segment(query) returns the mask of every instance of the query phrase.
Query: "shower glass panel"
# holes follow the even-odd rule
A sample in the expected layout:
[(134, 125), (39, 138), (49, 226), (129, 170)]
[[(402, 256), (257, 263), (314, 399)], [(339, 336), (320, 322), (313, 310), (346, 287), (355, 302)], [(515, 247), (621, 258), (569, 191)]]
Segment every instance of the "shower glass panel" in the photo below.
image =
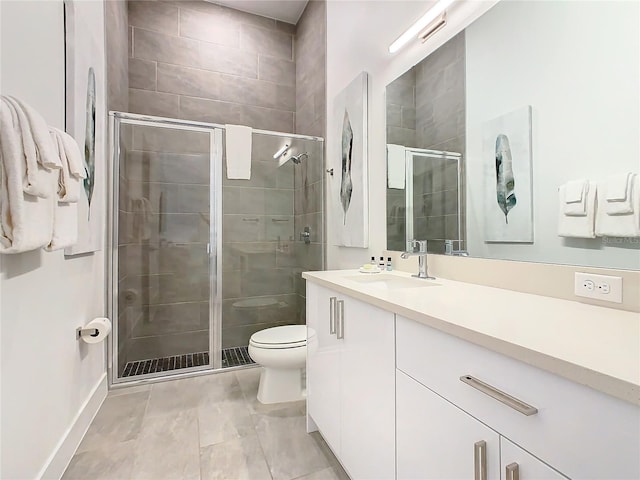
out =
[(213, 365), (212, 336), (214, 290), (211, 283), (215, 280), (215, 263), (209, 253), (214, 246), (213, 223), (211, 165), (216, 130), (145, 120), (135, 120), (115, 117), (113, 138), (119, 138), (119, 147), (114, 154), (114, 178), (118, 179), (113, 212), (114, 270), (114, 310), (117, 314), (114, 335), (117, 339), (112, 348), (114, 380), (161, 376), (209, 368)]
[[(225, 161), (223, 166), (222, 237), (223, 276), (222, 291), (222, 367), (235, 366), (252, 362), (246, 352), (250, 336), (257, 331), (275, 326), (305, 323), (305, 284), (301, 277), (302, 271), (323, 269), (323, 235), (323, 141), (319, 139), (255, 131), (252, 136), (252, 158), (250, 180), (227, 180)], [(274, 159), (274, 155), (285, 146), (289, 146), (284, 155)]]

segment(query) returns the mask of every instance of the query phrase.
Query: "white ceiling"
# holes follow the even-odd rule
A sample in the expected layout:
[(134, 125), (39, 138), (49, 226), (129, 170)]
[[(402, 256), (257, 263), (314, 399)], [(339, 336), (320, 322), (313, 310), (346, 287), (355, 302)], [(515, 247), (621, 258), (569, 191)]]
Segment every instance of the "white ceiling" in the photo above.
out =
[(296, 25), (309, 0), (206, 0), (208, 1), (246, 12), (275, 19), (292, 24)]

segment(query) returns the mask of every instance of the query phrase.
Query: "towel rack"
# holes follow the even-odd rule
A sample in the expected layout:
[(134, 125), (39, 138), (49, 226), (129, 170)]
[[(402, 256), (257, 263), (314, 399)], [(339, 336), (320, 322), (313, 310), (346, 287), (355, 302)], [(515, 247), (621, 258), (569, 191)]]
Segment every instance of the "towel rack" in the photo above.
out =
[(243, 218), (242, 221), (247, 222), (259, 222), (259, 218)]
[(272, 222), (289, 222), (289, 219), (280, 219), (272, 218)]

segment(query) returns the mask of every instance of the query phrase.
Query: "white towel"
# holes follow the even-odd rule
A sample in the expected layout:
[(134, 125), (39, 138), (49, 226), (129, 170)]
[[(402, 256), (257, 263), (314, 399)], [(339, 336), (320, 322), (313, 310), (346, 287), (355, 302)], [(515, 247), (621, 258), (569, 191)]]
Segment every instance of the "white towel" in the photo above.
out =
[(595, 238), (594, 224), (596, 209), (597, 188), (595, 183), (590, 182), (588, 188), (585, 198), (585, 204), (586, 214), (583, 216), (573, 216), (565, 214), (563, 209), (566, 190), (566, 186), (562, 185), (559, 189), (559, 201), (560, 207), (558, 210), (559, 214), (558, 223), (558, 235), (562, 237)]
[(61, 168), (61, 162), (57, 154), (49, 132), (49, 128), (43, 117), (33, 108), (24, 102), (11, 95), (8, 99), (21, 108), (25, 114), (28, 120), (37, 151), (38, 161), (43, 167), (50, 168)]
[(586, 216), (587, 213), (586, 208), (586, 204), (589, 187), (589, 182), (584, 179), (571, 181), (565, 184), (565, 198), (561, 200), (564, 214), (571, 216)]
[[(640, 176), (635, 175), (633, 179), (633, 183), (628, 193), (631, 197), (632, 207), (632, 213), (611, 215), (607, 213), (607, 206), (608, 202), (605, 195), (599, 196), (598, 201), (598, 210), (596, 220), (596, 235), (603, 237), (614, 237), (631, 238), (640, 237)], [(608, 183), (604, 181), (601, 186), (604, 191), (608, 188)]]
[[(26, 193), (42, 198), (52, 197), (51, 184), (49, 180), (49, 170), (38, 163), (37, 149), (28, 120), (25, 113), (17, 103), (8, 97), (2, 97), (0, 107), (3, 127), (7, 129), (4, 139), (0, 144), (2, 148), (11, 150), (16, 147), (8, 144), (17, 142), (20, 144), (17, 150), (22, 157), (22, 167), (24, 172), (23, 181), (23, 188)], [(4, 155), (11, 156), (8, 150)]]
[(87, 178), (87, 174), (80, 149), (75, 139), (65, 132), (54, 127), (50, 127), (51, 131), (55, 132), (62, 141), (67, 158), (70, 174), (78, 178)]
[(53, 230), (50, 242), (44, 248), (48, 251), (54, 251), (70, 247), (76, 244), (78, 240), (78, 203), (68, 203), (56, 200), (53, 215)]
[[(79, 159), (80, 155), (79, 150), (73, 139), (65, 145), (63, 137), (68, 135), (56, 129), (51, 128), (51, 136), (57, 147), (57, 151), (62, 163), (62, 168), (60, 169), (58, 183), (57, 198), (59, 202), (72, 203), (78, 203), (80, 196), (82, 179), (77, 175), (72, 173), (71, 165), (74, 165), (77, 172), (77, 160), (74, 161), (73, 158)], [(86, 177), (84, 167), (80, 171)], [(69, 151), (66, 146), (70, 147)]]
[[(49, 244), (53, 231), (53, 213), (54, 201), (53, 196), (42, 198), (25, 193), (23, 186), (26, 173), (25, 164), (25, 156), (22, 143), (17, 135), (11, 114), (7, 120), (6, 102), (0, 102), (0, 109), (4, 112), (0, 117), (0, 185), (0, 253), (19, 253), (43, 247)], [(44, 188), (54, 191), (57, 177), (52, 169), (47, 176), (43, 176), (42, 181), (48, 180), (50, 185), (43, 184)]]
[(225, 125), (227, 179), (244, 179), (249, 180), (251, 176), (252, 131), (251, 127), (236, 125)]
[[(633, 204), (632, 200), (634, 195), (634, 180), (637, 175), (630, 173), (622, 175), (618, 175), (616, 180), (613, 176), (608, 178), (606, 187), (607, 191), (606, 213), (610, 215), (616, 215), (633, 213)], [(621, 184), (624, 184), (624, 189), (620, 188)]]
[(627, 173), (609, 176), (606, 181), (606, 193), (605, 197), (608, 202), (624, 201), (628, 198), (631, 173), (627, 171)]
[(405, 189), (406, 175), (406, 164), (405, 155), (406, 149), (403, 145), (387, 144), (387, 168), (388, 188), (393, 189)]

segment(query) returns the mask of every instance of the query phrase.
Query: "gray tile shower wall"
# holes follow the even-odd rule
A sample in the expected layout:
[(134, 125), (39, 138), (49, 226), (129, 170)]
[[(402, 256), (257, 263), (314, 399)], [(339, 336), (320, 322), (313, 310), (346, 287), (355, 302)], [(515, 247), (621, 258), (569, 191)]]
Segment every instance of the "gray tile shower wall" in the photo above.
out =
[(105, 22), (107, 66), (107, 85), (108, 89), (107, 102), (108, 110), (128, 111), (128, 91), (129, 85), (127, 60), (129, 48), (128, 43), (128, 10), (126, 0), (112, 0), (105, 3)]
[[(465, 148), (465, 43), (464, 32), (461, 32), (412, 69), (415, 73), (416, 129), (416, 146), (420, 148), (457, 152), (463, 155), (462, 167), (464, 168)], [(414, 231), (417, 238), (432, 240), (429, 251), (436, 253), (444, 253), (444, 239), (464, 238), (464, 231), (459, 234), (457, 168), (456, 162), (449, 160), (430, 159), (429, 163), (414, 165)], [(464, 183), (462, 183), (461, 192), (465, 191)], [(465, 222), (461, 222), (462, 229)], [(464, 182), (464, 173), (461, 178)]]
[[(322, 137), (326, 137), (326, 0), (310, 0), (298, 23), (295, 40), (296, 78), (296, 133)], [(299, 295), (298, 305), (300, 321), (304, 323), (306, 314), (305, 303), (305, 283), (301, 276), (302, 271), (323, 269), (324, 223), (323, 209), (324, 193), (324, 165), (322, 148), (318, 145), (307, 159), (295, 168), (294, 229), (296, 233), (295, 244), (295, 253), (297, 266), (294, 277), (295, 292)], [(311, 243), (307, 244), (301, 241), (298, 235), (306, 226), (310, 227)]]
[(129, 21), (131, 40), (129, 67), (129, 112), (218, 123), (242, 124), (256, 128), (287, 132), (293, 132), (296, 107), (296, 67), (294, 59), (294, 42), (295, 26), (202, 1), (161, 1), (129, 0)]
[(417, 147), (416, 134), (416, 68), (412, 68), (389, 85), (386, 90), (387, 118), (387, 143), (401, 145), (408, 147)]

